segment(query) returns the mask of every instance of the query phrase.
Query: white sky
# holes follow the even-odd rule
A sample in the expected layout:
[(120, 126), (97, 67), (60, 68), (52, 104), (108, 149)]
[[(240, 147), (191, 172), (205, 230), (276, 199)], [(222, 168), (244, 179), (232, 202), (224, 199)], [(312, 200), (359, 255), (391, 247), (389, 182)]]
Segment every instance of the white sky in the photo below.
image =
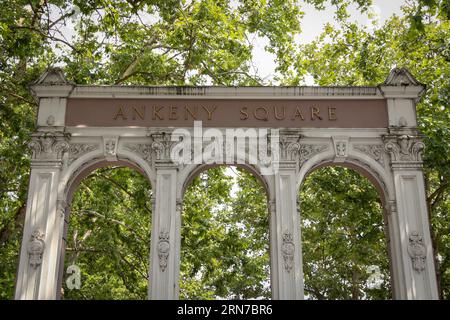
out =
[[(304, 4), (301, 9), (306, 13), (301, 22), (302, 30), (301, 35), (297, 41), (302, 44), (310, 42), (320, 35), (326, 22), (337, 25), (333, 18), (334, 12), (332, 8), (320, 11), (316, 10), (313, 5)], [(263, 49), (268, 44), (267, 39), (259, 38), (255, 38), (253, 54), (253, 63), (257, 70), (257, 72), (263, 79), (268, 81), (274, 78), (275, 68), (274, 56)], [(383, 24), (386, 20), (394, 14), (402, 15), (401, 7), (405, 2), (405, 0), (373, 0), (372, 10), (376, 13), (379, 18), (379, 25)], [(357, 9), (356, 4), (349, 7), (351, 19), (362, 25), (371, 26), (367, 14), (361, 14)], [(312, 79), (307, 79), (307, 85), (314, 85)]]

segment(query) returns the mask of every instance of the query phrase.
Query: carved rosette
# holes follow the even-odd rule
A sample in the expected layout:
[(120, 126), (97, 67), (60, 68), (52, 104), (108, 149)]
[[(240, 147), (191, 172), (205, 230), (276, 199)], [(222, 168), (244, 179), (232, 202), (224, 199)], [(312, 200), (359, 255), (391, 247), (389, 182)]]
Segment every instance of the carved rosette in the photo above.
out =
[(422, 272), (425, 268), (426, 264), (426, 247), (424, 243), (423, 237), (416, 231), (414, 231), (409, 234), (408, 253), (412, 262), (413, 269), (418, 272)]
[(353, 150), (354, 149), (362, 153), (366, 154), (370, 157), (376, 161), (381, 165), (384, 166), (384, 159), (383, 157), (384, 149), (383, 145), (373, 145), (375, 144), (367, 145), (358, 144), (353, 146)]
[(292, 233), (286, 230), (283, 234), (282, 237), (282, 252), (284, 263), (285, 270), (289, 273), (290, 273), (293, 267), (294, 261), (294, 256), (295, 246)]
[(74, 143), (76, 144), (70, 144), (69, 148), (68, 165), (72, 164), (73, 162), (85, 154), (100, 148), (98, 144), (78, 143)]
[(32, 134), (32, 138), (28, 145), (32, 152), (32, 159), (34, 162), (39, 161), (61, 161), (64, 153), (69, 150), (69, 144), (68, 142), (69, 136), (67, 133), (59, 132), (39, 132)]
[(43, 253), (45, 248), (44, 235), (39, 229), (35, 229), (31, 235), (29, 242), (27, 246), (27, 250), (29, 258), (29, 262), (31, 266), (35, 269), (41, 265), (42, 263), (42, 259)]
[(169, 236), (169, 232), (162, 230), (159, 235), (158, 246), (158, 251), (159, 265), (162, 272), (164, 272), (165, 271), (167, 267), (167, 263), (169, 255), (170, 249)]
[(392, 166), (398, 168), (404, 168), (421, 167), (422, 163), (422, 153), (424, 149), (424, 144), (419, 137), (415, 136), (403, 135), (390, 135), (382, 137), (385, 142), (385, 150), (390, 154)]

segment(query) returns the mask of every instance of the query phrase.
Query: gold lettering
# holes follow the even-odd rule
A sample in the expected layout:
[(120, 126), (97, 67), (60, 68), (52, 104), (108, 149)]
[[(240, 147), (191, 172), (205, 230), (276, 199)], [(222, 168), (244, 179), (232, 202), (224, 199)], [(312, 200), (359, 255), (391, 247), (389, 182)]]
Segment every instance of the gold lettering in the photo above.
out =
[(242, 115), (240, 119), (243, 120), (247, 120), (249, 116), (248, 115), (247, 111), (247, 107), (242, 107), (240, 111), (240, 112), (243, 116), (242, 118)]
[(208, 114), (208, 120), (211, 120), (212, 118), (212, 113), (217, 109), (217, 105), (216, 107), (215, 105), (213, 110), (209, 110), (207, 107), (203, 106), (203, 108)]
[(177, 110), (177, 106), (170, 106), (169, 120), (176, 120), (178, 119)]
[(188, 112), (194, 120), (197, 120), (197, 107), (194, 107), (194, 114), (192, 111), (189, 106), (185, 106), (185, 120), (188, 120)]
[(159, 113), (164, 107), (165, 106), (156, 107), (158, 106), (153, 106), (153, 115), (152, 119), (155, 120), (156, 120), (157, 117), (160, 120), (164, 120), (164, 119)]
[(127, 120), (127, 118), (124, 113), (123, 107), (121, 106), (120, 106), (115, 115), (113, 118), (114, 120), (118, 120), (117, 119), (119, 116), (122, 117), (122, 120)]
[(321, 116), (320, 115), (320, 111), (318, 107), (311, 107), (311, 120), (314, 120), (314, 116), (315, 117), (320, 120), (322, 120)]
[(334, 107), (328, 107), (328, 113), (329, 119), (330, 121), (334, 121), (337, 120), (336, 112), (336, 108)]
[(304, 120), (304, 117), (299, 107), (296, 107), (296, 109), (295, 113), (292, 118), (291, 120), (296, 120), (297, 117), (300, 117), (301, 120)]
[(136, 115), (142, 120), (144, 120), (145, 114), (145, 106), (144, 107), (143, 105), (139, 111), (137, 107), (133, 107), (133, 112), (134, 110), (133, 116), (133, 120), (136, 120)]
[[(268, 121), (268, 110), (264, 107), (257, 107), (254, 111), (254, 115), (255, 119), (259, 120)], [(262, 117), (261, 118), (258, 114), (258, 110), (264, 110)]]
[(285, 108), (284, 106), (282, 107), (283, 113), (281, 117), (278, 116), (278, 107), (273, 106), (275, 107), (273, 107), (274, 110), (274, 114), (276, 119), (279, 120), (284, 120), (285, 118)]

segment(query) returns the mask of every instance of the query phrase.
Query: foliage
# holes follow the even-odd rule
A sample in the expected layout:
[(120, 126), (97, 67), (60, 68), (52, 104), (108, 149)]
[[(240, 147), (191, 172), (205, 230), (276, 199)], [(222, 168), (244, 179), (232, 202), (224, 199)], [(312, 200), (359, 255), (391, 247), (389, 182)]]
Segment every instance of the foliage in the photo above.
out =
[[(450, 21), (438, 8), (445, 8), (445, 1), (420, 1), (420, 4), (404, 7), (404, 18), (393, 16), (381, 27), (371, 32), (353, 23), (344, 20), (337, 29), (327, 24), (323, 33), (312, 43), (300, 46), (295, 66), (291, 71), (285, 74), (285, 81), (290, 84), (301, 83), (308, 74), (313, 76), (318, 85), (375, 85), (383, 82), (390, 69), (396, 66), (408, 68), (428, 88), (417, 107), (418, 125), (426, 143), (425, 156), (425, 175), (432, 232), (438, 270), (438, 279), (441, 285), (441, 298), (450, 298), (450, 251), (448, 215), (450, 204), (450, 49)], [(422, 11), (422, 27), (410, 23), (411, 17), (415, 15), (416, 10), (427, 3), (436, 5)]]
[[(390, 299), (390, 282), (389, 265), (386, 239), (383, 228), (383, 220), (382, 209), (378, 193), (371, 182), (354, 171), (340, 167), (328, 167), (315, 171), (309, 175), (301, 188), (299, 195), (299, 200), (301, 204), (303, 259), (305, 282), (305, 294), (308, 298), (319, 299)], [(379, 268), (381, 276), (379, 286), (370, 286), (368, 282), (372, 265)]]
[(129, 168), (122, 168), (106, 167), (93, 172), (82, 181), (74, 196), (71, 207), (66, 249), (65, 270), (71, 265), (76, 264), (81, 269), (81, 288), (71, 290), (63, 285), (63, 299), (146, 299), (147, 295), (151, 230), (151, 187), (149, 182), (143, 175)]
[[(302, 5), (292, 0), (245, 0), (233, 1), (193, 0), (143, 1), (100, 0), (80, 1), (0, 0), (0, 187), (0, 299), (12, 298), (21, 236), (29, 174), (29, 159), (27, 141), (34, 130), (37, 104), (27, 88), (50, 64), (62, 66), (70, 80), (83, 84), (194, 85), (210, 84), (231, 85), (256, 85), (263, 84), (252, 64), (253, 37), (268, 38), (267, 51), (275, 54), (279, 81), (284, 84), (300, 85), (309, 74), (321, 85), (380, 84), (393, 66), (407, 66), (428, 88), (418, 108), (419, 123), (427, 144), (425, 164), (428, 197), (442, 288), (442, 297), (450, 299), (450, 251), (449, 226), (450, 196), (449, 41), (448, 0), (408, 0), (403, 18), (393, 16), (385, 24), (371, 32), (349, 22), (348, 6), (353, 3), (364, 13), (372, 1), (354, 0), (304, 0), (321, 10), (332, 4), (339, 27), (327, 26), (322, 36), (311, 44), (298, 46), (295, 41), (301, 34)], [(239, 172), (237, 180), (239, 187), (233, 196), (230, 179), (221, 170), (215, 169), (193, 182), (185, 197), (183, 240), (183, 258), (181, 292), (184, 298), (245, 297), (268, 297), (267, 209), (262, 189), (248, 173)], [(85, 287), (79, 292), (65, 290), (65, 299), (96, 298), (144, 298), (148, 262), (140, 259), (148, 255), (150, 211), (143, 207), (148, 206), (150, 187), (142, 176), (133, 171), (101, 169), (91, 174), (76, 193), (68, 236), (69, 247), (96, 248), (97, 252), (67, 252), (67, 263), (74, 259), (83, 266)], [(342, 275), (338, 282), (321, 283), (320, 293), (328, 297), (347, 297), (342, 283), (347, 275)], [(342, 204), (344, 200), (324, 180), (324, 191), (332, 203)], [(359, 298), (362, 290), (371, 298), (386, 298), (386, 291), (370, 292), (359, 285)], [(312, 174), (317, 178), (333, 181), (333, 175), (328, 171)], [(80, 238), (90, 230), (95, 230), (81, 245)], [(210, 251), (196, 248), (200, 240)], [(120, 184), (106, 183), (103, 174)], [(354, 198), (344, 199), (356, 210)], [(133, 232), (113, 220), (132, 226)], [(321, 258), (311, 251), (311, 261)], [(309, 180), (311, 190), (318, 186)], [(137, 203), (131, 201), (134, 195), (140, 199)], [(324, 282), (332, 276), (323, 273)], [(233, 253), (236, 259), (223, 258)], [(352, 175), (345, 173), (345, 179), (351, 180)], [(324, 218), (317, 217), (321, 227)], [(380, 256), (380, 266), (386, 266)], [(365, 197), (372, 193), (365, 189)], [(325, 292), (324, 285), (332, 286)], [(134, 264), (126, 268), (127, 261)]]
[(181, 298), (190, 299), (203, 299), (226, 298), (237, 299), (270, 298), (269, 278), (268, 223), (268, 214), (265, 191), (255, 177), (242, 169), (237, 172), (236, 183), (238, 187), (234, 196), (232, 192), (233, 180), (232, 176), (226, 175), (223, 167), (217, 167), (202, 173), (195, 178), (187, 190), (184, 199), (182, 231), (181, 278), (180, 284)]

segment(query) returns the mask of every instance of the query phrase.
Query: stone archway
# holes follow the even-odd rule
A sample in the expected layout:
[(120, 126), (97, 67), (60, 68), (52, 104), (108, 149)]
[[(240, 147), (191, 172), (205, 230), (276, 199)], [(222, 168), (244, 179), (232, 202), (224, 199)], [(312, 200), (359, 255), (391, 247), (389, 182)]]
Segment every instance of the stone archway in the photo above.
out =
[[(415, 104), (425, 88), (405, 69), (394, 69), (385, 82), (376, 87), (193, 87), (79, 86), (68, 82), (60, 69), (50, 69), (30, 88), (39, 100), (38, 127), (29, 144), (33, 151), (26, 217), (16, 288), (16, 299), (57, 299), (57, 278), (67, 191), (65, 186), (92, 161), (131, 161), (148, 176), (154, 188), (149, 297), (153, 299), (178, 299), (180, 220), (183, 187), (191, 169), (198, 165), (223, 162), (251, 165), (261, 172), (269, 187), (273, 299), (303, 299), (303, 287), (301, 234), (296, 197), (298, 187), (309, 170), (323, 162), (347, 163), (363, 168), (379, 183), (385, 194), (388, 210), (395, 285), (395, 299), (438, 299), (425, 195), (421, 153), (424, 146), (417, 128)], [(183, 156), (175, 161), (174, 154), (180, 154), (177, 146), (187, 141), (195, 148), (181, 148)], [(198, 135), (197, 121), (201, 121), (208, 130)], [(258, 142), (257, 149), (250, 143), (253, 139)], [(239, 147), (239, 138), (245, 143)]]

